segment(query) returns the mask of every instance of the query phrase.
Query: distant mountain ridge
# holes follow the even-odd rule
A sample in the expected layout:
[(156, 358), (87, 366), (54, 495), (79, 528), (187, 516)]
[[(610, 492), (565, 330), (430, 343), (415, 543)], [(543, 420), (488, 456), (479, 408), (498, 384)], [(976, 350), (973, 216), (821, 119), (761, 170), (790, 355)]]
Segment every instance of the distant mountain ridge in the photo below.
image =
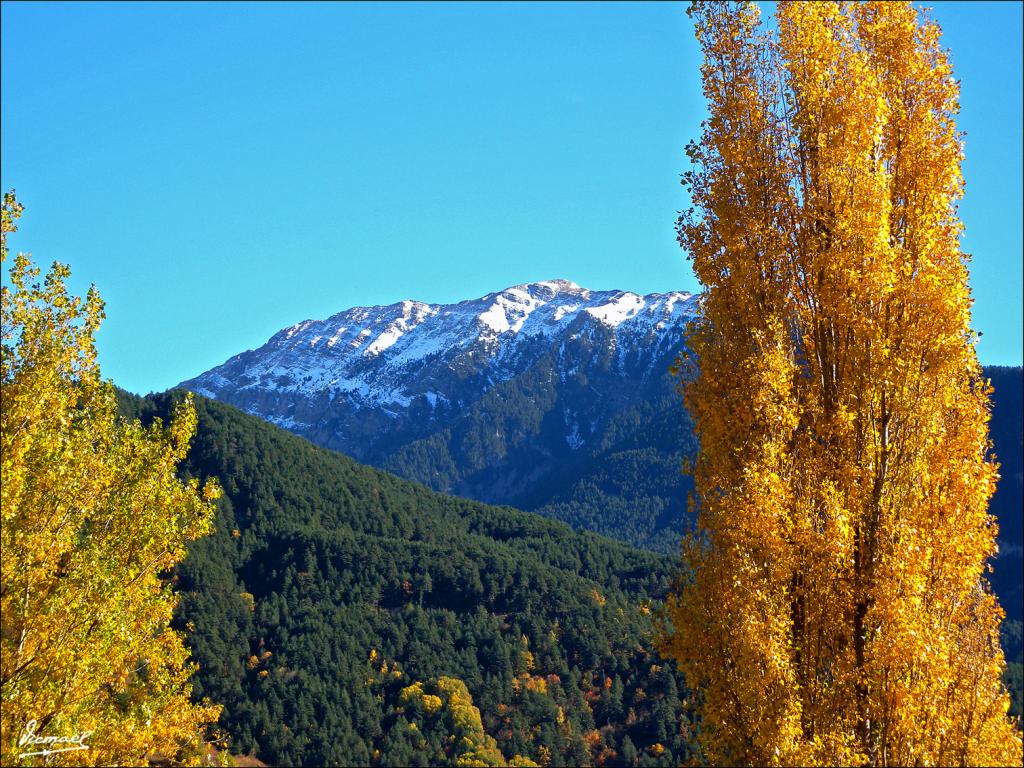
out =
[(624, 291), (590, 291), (564, 279), (517, 285), (473, 300), (443, 305), (407, 300), (384, 306), (354, 307), (322, 320), (307, 320), (276, 333), (264, 346), (241, 354), (181, 385), (198, 393), (248, 408), (259, 405), (262, 417), (299, 434), (310, 432), (356, 456), (365, 451), (368, 432), (342, 420), (333, 424), (331, 435), (320, 434), (323, 410), (351, 409), (366, 418), (375, 413), (400, 422), (407, 413), (415, 416), (462, 407), (498, 385), (524, 372), (552, 348), (603, 331), (618, 353), (611, 363), (621, 369), (647, 366), (643, 373), (649, 374), (658, 351), (639, 346), (638, 342), (655, 340), (659, 346), (678, 339), (684, 323), (696, 306), (691, 294), (678, 292), (642, 296)]
[[(280, 331), (258, 349), (245, 352), (180, 386), (235, 406), (315, 442), (443, 492), (535, 510), (660, 551), (673, 551), (678, 540), (686, 501), (678, 470), (684, 449), (692, 447), (689, 423), (683, 409), (673, 409), (671, 425), (652, 424), (649, 431), (669, 434), (636, 440), (653, 413), (677, 402), (668, 369), (683, 348), (685, 323), (696, 311), (696, 297), (682, 291), (642, 296), (625, 291), (591, 291), (565, 279), (516, 286), (472, 300), (446, 305), (407, 301), (384, 306), (351, 308), (324, 320), (307, 320)], [(633, 486), (644, 484), (648, 459), (654, 458), (669, 488), (655, 489), (627, 515), (620, 501), (585, 480), (599, 456), (603, 467), (612, 466), (611, 495), (632, 497)], [(596, 520), (581, 498), (597, 499), (610, 510), (608, 526)], [(657, 449), (655, 458), (629, 452)], [(575, 480), (585, 484), (573, 491)]]

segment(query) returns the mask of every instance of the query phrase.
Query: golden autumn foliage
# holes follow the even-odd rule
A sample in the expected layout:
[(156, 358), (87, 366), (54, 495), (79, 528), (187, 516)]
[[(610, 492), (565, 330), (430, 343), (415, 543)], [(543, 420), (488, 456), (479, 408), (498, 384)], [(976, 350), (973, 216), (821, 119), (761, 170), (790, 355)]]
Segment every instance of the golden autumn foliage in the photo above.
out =
[[(485, 732), (479, 708), (475, 706), (466, 684), (457, 678), (443, 676), (431, 681), (414, 680), (400, 689), (397, 695), (397, 711), (406, 718), (409, 730), (434, 730), (446, 734), (444, 754), (432, 755), (434, 762), (466, 767), (505, 766), (537, 767), (536, 763), (524, 756), (518, 754), (506, 760), (493, 737)], [(386, 682), (388, 663), (375, 649), (371, 649), (368, 659), (369, 675), (366, 679), (366, 685), (377, 690)], [(418, 727), (414, 719), (420, 717), (423, 728)], [(399, 677), (405, 677), (398, 671), (396, 663), (394, 672)], [(499, 713), (504, 705), (499, 705)]]
[(690, 10), (704, 55), (703, 84), (710, 111), (700, 141), (687, 147), (693, 168), (683, 176), (695, 206), (679, 218), (678, 234), (706, 291), (691, 331), (691, 358), (682, 361), (682, 388), (703, 449), (694, 467), (699, 528), (684, 541), (684, 577), (670, 602), (665, 650), (679, 661), (694, 692), (704, 758), (714, 763), (772, 765), (1021, 765), (1021, 736), (1009, 718), (997, 628), (1003, 615), (984, 577), (985, 561), (994, 554), (996, 526), (987, 509), (998, 469), (988, 458), (989, 389), (982, 379), (969, 324), (968, 258), (960, 250), (961, 138), (957, 131), (958, 88), (936, 24), (907, 3), (779, 2), (776, 33), (765, 32), (754, 4), (699, 3)]
[[(2, 546), (0, 645), (0, 756), (4, 765), (140, 764), (149, 756), (194, 763), (201, 759), (203, 726), (217, 719), (219, 707), (191, 704), (189, 679), (192, 669), (180, 634), (168, 628), (175, 602), (165, 574), (184, 556), (186, 542), (209, 531), (216, 488), (178, 480), (174, 468), (185, 455), (197, 421), (190, 403), (180, 406), (169, 428), (118, 421), (113, 387), (101, 380), (92, 338), (103, 316), (103, 304), (93, 288), (84, 300), (67, 294), (68, 267), (55, 263), (42, 282), (27, 255), (17, 255), (2, 294), (2, 391), (0, 397), (2, 452)], [(89, 749), (23, 757), (23, 753), (69, 746), (22, 739), (28, 731), (38, 738), (74, 738)], [(7, 237), (22, 209), (10, 193), (3, 203), (3, 260), (7, 258)]]
[(530, 766), (535, 764), (527, 758), (516, 755), (507, 763), (492, 737), (485, 733), (479, 709), (474, 705), (465, 683), (456, 678), (442, 677), (426, 686), (437, 693), (427, 693), (423, 682), (417, 681), (403, 688), (399, 695), (399, 702), (407, 709), (430, 718), (439, 718), (443, 720), (452, 745), (449, 757), (456, 766)]

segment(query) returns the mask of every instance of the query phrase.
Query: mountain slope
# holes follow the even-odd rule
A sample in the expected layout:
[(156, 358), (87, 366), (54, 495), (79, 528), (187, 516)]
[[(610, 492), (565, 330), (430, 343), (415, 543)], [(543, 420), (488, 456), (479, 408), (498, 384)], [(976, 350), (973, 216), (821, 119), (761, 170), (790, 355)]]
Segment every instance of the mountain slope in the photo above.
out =
[[(195, 543), (175, 575), (181, 599), (178, 616), (199, 666), (195, 692), (225, 705), (222, 722), (236, 750), (273, 764), (415, 765), (452, 763), (471, 754), (574, 765), (613, 761), (619, 752), (639, 751), (646, 765), (673, 765), (687, 759), (687, 725), (681, 714), (680, 677), (650, 650), (651, 618), (643, 603), (663, 596), (675, 562), (537, 516), (441, 495), (313, 445), (231, 407), (197, 397), (199, 428), (184, 469), (191, 475), (218, 477), (224, 489), (214, 535)], [(122, 413), (147, 420), (167, 416), (175, 393), (141, 399), (121, 394)], [(446, 678), (462, 680), (481, 715), (477, 731), (445, 709), (459, 692)]]
[[(659, 408), (676, 398), (668, 369), (683, 347), (684, 327), (696, 304), (686, 293), (639, 295), (621, 291), (593, 292), (561, 280), (513, 287), (478, 299), (445, 306), (407, 301), (385, 307), (353, 308), (323, 321), (306, 321), (276, 334), (262, 348), (244, 353), (181, 386), (241, 408), (311, 440), (440, 491), (541, 512), (657, 551), (673, 552), (682, 530), (687, 486), (677, 471), (684, 453), (695, 448), (685, 411), (676, 410), (668, 425), (649, 424), (652, 402)], [(651, 436), (636, 433), (637, 425), (651, 426)], [(601, 466), (604, 477), (588, 478), (594, 466)], [(652, 449), (658, 453), (654, 464), (646, 465)]]

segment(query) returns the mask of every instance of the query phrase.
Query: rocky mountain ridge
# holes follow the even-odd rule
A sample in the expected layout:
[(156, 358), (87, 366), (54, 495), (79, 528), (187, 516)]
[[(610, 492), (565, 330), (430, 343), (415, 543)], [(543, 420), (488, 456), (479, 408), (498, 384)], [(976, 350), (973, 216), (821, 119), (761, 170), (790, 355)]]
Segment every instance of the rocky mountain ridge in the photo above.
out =
[[(324, 320), (306, 320), (276, 333), (262, 348), (245, 352), (180, 386), (229, 403), (327, 447), (338, 449), (368, 463), (381, 463), (380, 456), (458, 420), (459, 415), (502, 385), (550, 363), (550, 374), (561, 379), (585, 377), (594, 364), (610, 378), (640, 386), (662, 378), (681, 346), (684, 324), (696, 308), (696, 297), (680, 292), (642, 296), (624, 291), (590, 291), (564, 279), (515, 286), (476, 299), (443, 306), (408, 300), (385, 306), (351, 308)], [(566, 447), (577, 450), (593, 435), (597, 425), (570, 408), (563, 415)], [(438, 490), (454, 490), (429, 481)]]

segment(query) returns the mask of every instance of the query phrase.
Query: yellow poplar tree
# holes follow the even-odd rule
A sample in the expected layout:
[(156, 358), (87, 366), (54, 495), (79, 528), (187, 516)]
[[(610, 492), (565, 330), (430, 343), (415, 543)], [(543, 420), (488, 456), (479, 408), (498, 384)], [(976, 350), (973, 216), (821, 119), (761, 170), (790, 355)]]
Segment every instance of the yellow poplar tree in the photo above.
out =
[[(103, 316), (103, 304), (94, 288), (84, 300), (67, 295), (68, 267), (55, 263), (43, 281), (27, 255), (18, 254), (10, 272), (10, 285), (2, 288), (2, 389), (0, 393), (0, 442), (2, 469), (2, 569), (0, 575), (0, 754), (4, 765), (141, 764), (151, 757), (197, 762), (201, 757), (204, 725), (216, 720), (220, 707), (191, 704), (189, 676), (193, 672), (180, 634), (168, 628), (175, 602), (166, 575), (184, 553), (185, 543), (210, 530), (216, 487), (178, 480), (174, 467), (185, 455), (197, 421), (190, 403), (180, 406), (169, 428), (118, 421), (113, 386), (101, 380), (92, 337)], [(3, 201), (3, 261), (7, 256), (7, 237), (22, 209), (10, 192)], [(30, 753), (68, 749), (48, 756)]]
[(778, 2), (776, 33), (766, 31), (753, 4), (699, 3), (689, 9), (704, 56), (702, 76), (709, 112), (700, 140), (686, 149), (693, 166), (683, 177), (695, 206), (680, 216), (677, 233), (704, 287), (700, 316), (691, 327), (691, 355), (681, 362), (681, 386), (698, 432), (702, 451), (694, 466), (698, 527), (683, 544), (684, 577), (668, 605), (672, 629), (664, 649), (678, 660), (693, 691), (704, 759), (725, 764), (1021, 765), (1021, 736), (1009, 717), (998, 631), (1003, 614), (984, 577), (985, 563), (995, 552), (996, 526), (987, 509), (998, 475), (988, 453), (989, 388), (982, 378), (969, 323), (968, 257), (961, 251), (956, 202), (962, 195), (962, 140), (955, 127), (959, 91), (936, 24), (906, 2)]

